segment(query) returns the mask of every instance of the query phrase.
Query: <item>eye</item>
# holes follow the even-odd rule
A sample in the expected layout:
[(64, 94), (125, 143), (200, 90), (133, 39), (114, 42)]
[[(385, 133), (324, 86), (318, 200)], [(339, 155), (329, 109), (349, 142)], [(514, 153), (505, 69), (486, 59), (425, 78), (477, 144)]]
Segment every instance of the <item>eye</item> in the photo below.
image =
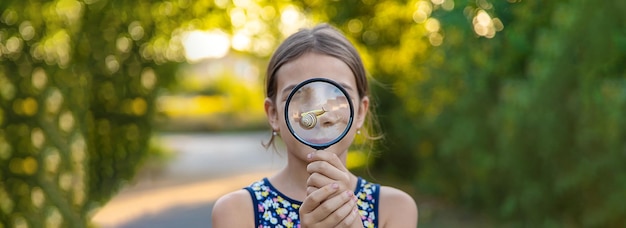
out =
[(338, 87), (334, 87), (333, 89), (333, 93), (336, 94), (341, 95), (342, 93), (342, 92)]
[(301, 88), (300, 90), (295, 91), (293, 95), (293, 97), (297, 97), (302, 96), (303, 92)]

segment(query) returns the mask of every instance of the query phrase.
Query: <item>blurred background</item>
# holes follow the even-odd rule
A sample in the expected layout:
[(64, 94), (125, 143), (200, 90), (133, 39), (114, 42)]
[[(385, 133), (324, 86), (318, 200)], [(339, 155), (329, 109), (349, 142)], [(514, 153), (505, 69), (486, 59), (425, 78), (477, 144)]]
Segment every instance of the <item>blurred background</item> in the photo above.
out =
[(626, 1), (420, 0), (303, 0), (297, 1), (229, 0), (54, 0), (4, 0), (0, 2), (0, 227), (210, 227), (211, 206), (218, 197), (269, 174), (284, 165), (284, 149), (266, 150), (260, 145), (270, 137), (263, 109), (265, 66), (271, 53), (282, 40), (299, 29), (325, 21), (339, 28), (359, 48), (370, 76), (377, 123), (373, 127), (385, 138), (374, 141), (371, 150), (366, 140), (358, 139), (350, 153), (348, 165), (352, 171), (370, 180), (404, 189), (416, 199), (420, 212), (419, 227), (623, 227), (626, 222), (626, 13)]

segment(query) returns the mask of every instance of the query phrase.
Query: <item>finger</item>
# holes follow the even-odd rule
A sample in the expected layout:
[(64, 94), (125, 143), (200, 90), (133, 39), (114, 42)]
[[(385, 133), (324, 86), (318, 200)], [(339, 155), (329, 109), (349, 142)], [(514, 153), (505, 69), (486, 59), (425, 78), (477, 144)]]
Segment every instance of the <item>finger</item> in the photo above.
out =
[(320, 188), (308, 186), (307, 189), (307, 196), (308, 196), (319, 189)]
[(323, 151), (317, 151), (308, 155), (309, 162), (320, 161), (325, 161), (329, 163), (336, 168), (343, 171), (347, 171), (347, 169), (344, 164), (335, 153), (327, 152), (329, 151), (325, 151), (321, 150)]
[(349, 215), (351, 210), (356, 207), (355, 199), (354, 195), (349, 191), (345, 191), (325, 201), (313, 211), (310, 214), (316, 218), (323, 218), (319, 224), (323, 227), (334, 227), (342, 221), (344, 220), (347, 215)]
[(318, 172), (315, 172), (311, 174), (307, 180), (307, 186), (312, 187), (318, 188), (322, 188), (322, 187), (333, 183), (337, 181), (330, 178)]
[(310, 174), (317, 173), (321, 174), (323, 175), (330, 179), (334, 180), (343, 181), (349, 180), (349, 176), (348, 171), (346, 171), (339, 169), (332, 165), (328, 162), (324, 161), (315, 161), (307, 165), (307, 172), (312, 173)]
[(327, 217), (322, 223), (327, 223), (334, 227), (349, 227), (357, 216), (356, 198), (353, 194), (347, 203), (345, 203), (339, 208)]
[(328, 198), (338, 190), (339, 186), (337, 183), (333, 183), (317, 190), (308, 195), (303, 202), (299, 210), (300, 210), (301, 214), (304, 213), (309, 213), (317, 208), (322, 202)]
[(353, 223), (358, 222), (360, 226), (361, 224), (362, 226), (362, 221), (359, 219), (357, 218), (360, 218), (360, 215), (356, 206), (352, 206), (354, 207), (348, 208), (349, 212), (347, 213), (350, 213), (346, 216), (344, 218), (336, 227), (351, 227)]

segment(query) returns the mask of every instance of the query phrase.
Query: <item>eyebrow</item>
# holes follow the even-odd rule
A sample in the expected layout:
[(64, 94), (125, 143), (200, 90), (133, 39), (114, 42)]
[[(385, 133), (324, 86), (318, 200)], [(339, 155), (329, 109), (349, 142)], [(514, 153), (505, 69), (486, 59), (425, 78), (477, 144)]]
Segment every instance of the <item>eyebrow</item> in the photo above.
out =
[[(282, 90), (282, 94), (289, 94), (296, 86), (297, 85), (293, 84), (286, 87)], [(350, 91), (354, 91), (354, 89), (350, 86), (344, 83), (337, 83), (346, 90)]]
[(350, 91), (354, 91), (354, 89), (350, 86), (344, 83), (339, 83), (343, 88)]
[(294, 89), (296, 85), (295, 84), (291, 84), (293, 85), (290, 85), (283, 89), (282, 93), (283, 95), (288, 94), (291, 92), (292, 89), (293, 91), (293, 87)]

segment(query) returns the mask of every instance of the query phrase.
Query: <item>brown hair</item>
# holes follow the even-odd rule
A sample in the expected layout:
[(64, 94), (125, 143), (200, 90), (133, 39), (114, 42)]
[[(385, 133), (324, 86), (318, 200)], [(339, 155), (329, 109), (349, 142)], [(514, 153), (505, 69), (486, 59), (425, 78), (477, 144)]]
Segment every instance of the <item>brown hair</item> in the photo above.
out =
[[(348, 39), (338, 30), (327, 24), (320, 24), (311, 29), (302, 29), (293, 34), (283, 41), (273, 54), (267, 67), (265, 89), (266, 96), (275, 102), (277, 93), (277, 85), (276, 72), (285, 64), (301, 56), (306, 53), (315, 52), (331, 56), (343, 61), (351, 70), (355, 77), (359, 99), (365, 96), (369, 96), (369, 87), (364, 65), (360, 56), (356, 49)], [(372, 129), (373, 121), (369, 109), (365, 125)], [(266, 148), (273, 144), (274, 138), (273, 134), (268, 143), (264, 145)], [(370, 98), (370, 107), (372, 101)]]

